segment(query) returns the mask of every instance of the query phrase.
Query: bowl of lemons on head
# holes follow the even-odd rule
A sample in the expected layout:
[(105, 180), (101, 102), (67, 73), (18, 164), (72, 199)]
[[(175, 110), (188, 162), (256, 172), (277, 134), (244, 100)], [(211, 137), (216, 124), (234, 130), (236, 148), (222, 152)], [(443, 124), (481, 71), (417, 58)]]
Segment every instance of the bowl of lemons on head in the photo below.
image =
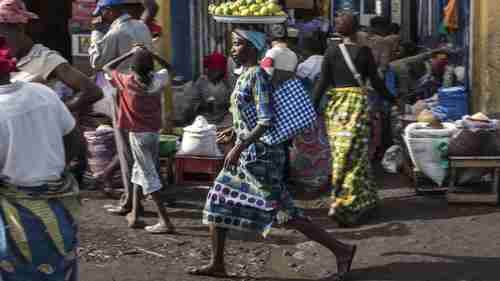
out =
[(287, 19), (287, 15), (283, 10), (276, 0), (235, 0), (237, 1), (226, 2), (219, 5), (210, 4), (208, 9), (210, 14), (212, 15), (217, 22), (228, 23), (250, 23), (271, 24), (284, 23)]

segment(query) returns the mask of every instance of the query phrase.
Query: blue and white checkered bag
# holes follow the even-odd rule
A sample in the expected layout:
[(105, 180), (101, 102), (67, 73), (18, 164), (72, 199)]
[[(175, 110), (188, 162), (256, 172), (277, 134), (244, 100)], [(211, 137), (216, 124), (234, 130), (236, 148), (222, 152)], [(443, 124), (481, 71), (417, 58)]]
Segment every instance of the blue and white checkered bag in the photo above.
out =
[[(264, 133), (260, 140), (269, 145), (279, 144), (291, 139), (296, 135), (300, 133), (305, 129), (313, 125), (317, 117), (313, 104), (301, 81), (297, 79), (292, 79), (283, 83), (280, 88), (273, 92), (271, 101), (274, 113), (273, 126)], [(254, 106), (250, 106), (243, 109), (243, 118), (247, 121), (249, 126), (253, 129), (257, 124), (257, 113)]]

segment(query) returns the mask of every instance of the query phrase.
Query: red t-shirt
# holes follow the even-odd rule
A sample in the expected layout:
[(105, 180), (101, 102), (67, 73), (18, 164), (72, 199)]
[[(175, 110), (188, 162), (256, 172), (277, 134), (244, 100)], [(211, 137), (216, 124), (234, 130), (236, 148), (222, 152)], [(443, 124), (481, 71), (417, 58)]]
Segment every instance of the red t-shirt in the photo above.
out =
[(119, 91), (118, 100), (119, 107), (117, 117), (117, 124), (118, 128), (125, 129), (134, 132), (158, 132), (161, 128), (162, 121), (161, 118), (161, 92), (165, 87), (160, 87), (155, 89), (156, 92), (151, 93), (137, 82), (132, 74), (123, 74), (115, 70), (112, 73), (112, 82)]

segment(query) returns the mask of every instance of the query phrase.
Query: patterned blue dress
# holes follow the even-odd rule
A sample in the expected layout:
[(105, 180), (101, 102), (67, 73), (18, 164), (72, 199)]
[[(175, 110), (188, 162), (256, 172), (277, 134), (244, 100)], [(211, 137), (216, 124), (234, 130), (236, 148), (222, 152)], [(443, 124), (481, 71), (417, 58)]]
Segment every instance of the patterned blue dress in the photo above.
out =
[[(203, 224), (243, 231), (260, 232), (265, 238), (274, 223), (282, 224), (291, 219), (303, 216), (302, 211), (296, 207), (288, 191), (284, 181), (286, 157), (286, 149), (285, 144), (269, 145), (259, 141), (252, 144), (241, 154), (238, 167), (233, 171), (223, 169), (216, 179), (212, 188), (210, 189), (203, 214)], [(259, 67), (247, 68), (239, 78), (231, 98), (231, 111), (233, 115), (234, 127), (238, 140), (244, 139), (253, 129), (241, 114), (245, 108), (251, 106), (255, 107), (258, 117), (258, 124), (272, 126), (273, 114), (271, 102), (272, 88), (267, 74)]]

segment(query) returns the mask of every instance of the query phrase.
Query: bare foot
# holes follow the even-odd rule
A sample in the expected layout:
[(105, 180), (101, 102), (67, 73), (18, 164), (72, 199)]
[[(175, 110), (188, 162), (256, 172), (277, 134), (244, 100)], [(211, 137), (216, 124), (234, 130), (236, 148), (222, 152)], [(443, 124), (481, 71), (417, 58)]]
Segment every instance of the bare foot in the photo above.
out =
[(228, 277), (228, 275), (223, 266), (222, 267), (218, 267), (214, 265), (211, 264), (209, 265), (198, 268), (196, 268), (188, 269), (188, 273), (192, 275), (204, 276), (219, 277)]
[(139, 227), (138, 220), (138, 216), (132, 212), (131, 212), (126, 215), (126, 218), (128, 225), (129, 228), (137, 228)]

